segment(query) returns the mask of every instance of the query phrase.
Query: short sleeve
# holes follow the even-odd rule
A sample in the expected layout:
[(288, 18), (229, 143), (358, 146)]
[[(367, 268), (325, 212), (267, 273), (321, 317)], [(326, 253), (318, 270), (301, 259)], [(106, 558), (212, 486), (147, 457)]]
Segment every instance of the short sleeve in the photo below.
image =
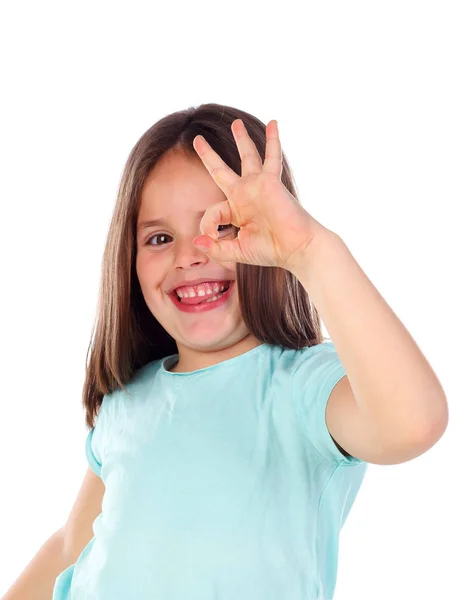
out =
[(308, 438), (316, 450), (324, 459), (337, 464), (350, 465), (364, 463), (364, 461), (352, 456), (347, 457), (343, 455), (336, 445), (328, 429), (326, 422), (326, 408), (329, 397), (334, 387), (346, 373), (332, 342), (325, 342), (308, 348), (304, 350), (299, 358), (299, 364), (293, 373), (292, 380), (294, 399), (294, 403), (299, 421)]
[(110, 398), (112, 394), (105, 394), (95, 420), (95, 426), (88, 433), (85, 444), (85, 451), (87, 460), (90, 467), (98, 476), (102, 478), (102, 468), (104, 459), (106, 456), (108, 440), (108, 433), (110, 425), (110, 418), (112, 414)]
[(97, 458), (93, 450), (93, 436), (95, 431), (95, 427), (89, 431), (86, 440), (85, 448), (86, 450), (86, 457), (89, 465), (92, 470), (101, 478), (101, 462)]

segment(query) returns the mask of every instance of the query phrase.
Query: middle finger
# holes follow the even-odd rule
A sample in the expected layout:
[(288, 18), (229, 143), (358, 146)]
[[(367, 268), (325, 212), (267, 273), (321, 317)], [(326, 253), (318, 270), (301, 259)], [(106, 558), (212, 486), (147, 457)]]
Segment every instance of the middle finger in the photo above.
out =
[(262, 161), (257, 149), (253, 141), (249, 135), (243, 122), (241, 119), (236, 119), (232, 124), (232, 130), (241, 159), (242, 172), (241, 175), (243, 176), (250, 173), (259, 173), (262, 169)]

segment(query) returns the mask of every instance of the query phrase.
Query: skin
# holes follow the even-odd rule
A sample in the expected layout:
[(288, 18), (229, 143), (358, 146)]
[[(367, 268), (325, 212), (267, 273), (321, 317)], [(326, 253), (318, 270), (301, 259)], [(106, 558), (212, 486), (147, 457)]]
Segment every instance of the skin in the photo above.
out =
[[(204, 211), (213, 204), (227, 199), (197, 156), (189, 158), (181, 153), (172, 152), (159, 161), (148, 176), (143, 188), (137, 223), (137, 243), (136, 270), (146, 304), (153, 315), (175, 341), (178, 349), (179, 360), (170, 371), (177, 372), (188, 372), (208, 367), (243, 354), (261, 344), (248, 330), (240, 312), (236, 279), (236, 262), (217, 262), (193, 244), (192, 240), (201, 234), (200, 226), (201, 218), (196, 216), (197, 212)], [(176, 308), (166, 291), (181, 279), (206, 278), (235, 279), (231, 297), (221, 307), (201, 313), (183, 313)], [(235, 230), (231, 227), (220, 227), (219, 239), (235, 239)], [(140, 223), (157, 218), (165, 218), (165, 225), (140, 228)]]

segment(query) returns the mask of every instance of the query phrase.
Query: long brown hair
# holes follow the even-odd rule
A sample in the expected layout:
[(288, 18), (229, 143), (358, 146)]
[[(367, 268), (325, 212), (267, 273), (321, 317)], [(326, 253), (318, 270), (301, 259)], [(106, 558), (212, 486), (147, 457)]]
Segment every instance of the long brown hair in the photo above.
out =
[[(232, 107), (211, 103), (175, 112), (159, 120), (144, 133), (132, 149), (124, 168), (110, 225), (101, 266), (101, 282), (96, 316), (86, 358), (86, 372), (82, 401), (86, 411), (86, 424), (92, 428), (104, 395), (120, 387), (125, 390), (125, 384), (130, 381), (137, 370), (150, 362), (178, 352), (175, 340), (166, 332), (147, 307), (142, 294), (135, 267), (136, 251), (136, 227), (142, 189), (147, 176), (159, 160), (169, 151), (177, 150), (198, 157), (193, 147), (193, 139), (201, 133), (211, 146), (234, 172), (241, 176), (241, 160), (231, 129), (234, 119), (241, 118), (263, 161), (265, 157), (266, 125), (251, 114)], [(237, 263), (236, 268), (239, 304), (242, 316), (249, 331), (262, 342), (295, 350), (324, 342), (319, 316), (304, 288), (291, 272), (281, 268), (249, 265)], [(291, 171), (283, 152), (281, 182), (300, 203)]]

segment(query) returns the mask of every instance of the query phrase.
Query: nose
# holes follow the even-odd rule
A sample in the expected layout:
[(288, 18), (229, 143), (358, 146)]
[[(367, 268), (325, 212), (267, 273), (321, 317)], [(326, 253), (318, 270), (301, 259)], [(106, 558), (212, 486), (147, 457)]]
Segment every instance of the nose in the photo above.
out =
[(204, 252), (192, 244), (192, 239), (201, 233), (197, 234), (189, 238), (179, 239), (175, 244), (175, 253), (174, 257), (175, 267), (187, 268), (195, 264), (206, 264), (210, 259)]

